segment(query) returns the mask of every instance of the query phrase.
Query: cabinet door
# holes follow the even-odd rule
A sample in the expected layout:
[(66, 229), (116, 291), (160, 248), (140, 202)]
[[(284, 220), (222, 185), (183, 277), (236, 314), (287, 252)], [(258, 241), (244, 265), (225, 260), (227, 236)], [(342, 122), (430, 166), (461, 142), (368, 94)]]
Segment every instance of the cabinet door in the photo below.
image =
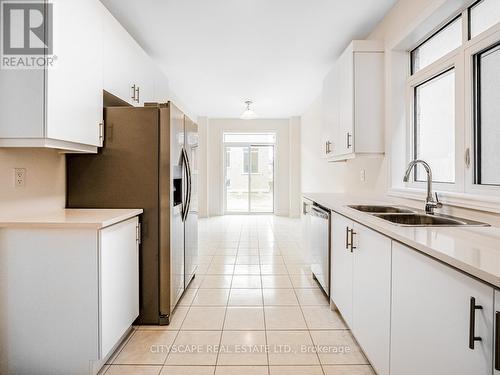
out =
[(138, 86), (138, 90), (136, 92), (136, 98), (137, 102), (136, 105), (141, 106), (148, 102), (154, 102), (154, 81), (155, 77), (154, 66), (148, 55), (137, 45), (138, 48), (136, 52), (136, 64), (135, 62), (136, 70), (134, 76), (136, 85)]
[(350, 47), (342, 54), (338, 62), (339, 66), (339, 123), (336, 142), (336, 154), (341, 155), (355, 152), (353, 144), (354, 140), (354, 75), (353, 60), (354, 56), (352, 47)]
[[(492, 374), (493, 291), (491, 287), (402, 245), (393, 242), (391, 338), (391, 374), (419, 375), (424, 374), (457, 375), (481, 375)], [(475, 341), (473, 350), (469, 348), (470, 328), (471, 321), (477, 337), (481, 337), (482, 341)], [(475, 298), (475, 303), (482, 306), (482, 310), (475, 310), (475, 320), (471, 319), (471, 297)]]
[(339, 119), (338, 120), (339, 112), (339, 97), (337, 64), (335, 65), (325, 78), (322, 94), (323, 125), (323, 148), (325, 157), (330, 157), (335, 154), (336, 150), (337, 139), (336, 135)]
[(44, 70), (15, 69), (9, 70), (0, 68), (0, 138), (43, 138), (44, 136)]
[(139, 313), (139, 249), (137, 237), (138, 218), (134, 218), (123, 222), (119, 223), (101, 230), (100, 239), (100, 358), (104, 358), (111, 350), (137, 317)]
[(354, 224), (354, 244), (355, 248), (353, 254), (353, 314), (352, 331), (373, 366), (379, 375), (389, 374), (390, 328), (391, 274), (391, 240), (359, 224)]
[(170, 99), (170, 93), (169, 82), (166, 76), (157, 68), (156, 72), (158, 73), (154, 75), (154, 81), (153, 79), (154, 87), (154, 101), (160, 103), (167, 103)]
[(144, 102), (153, 101), (153, 91), (152, 64), (147, 55), (127, 31), (116, 19), (109, 11), (105, 10), (104, 37), (104, 89), (114, 95), (134, 106), (141, 106)]
[(352, 326), (352, 314), (353, 304), (352, 297), (353, 257), (348, 242), (347, 234), (349, 229), (353, 228), (353, 222), (338, 214), (332, 214), (331, 263), (331, 298), (341, 313), (348, 326)]
[(384, 133), (384, 52), (362, 52), (354, 54), (354, 99), (355, 139), (353, 139), (355, 153), (383, 153), (385, 148)]
[(103, 26), (102, 22), (103, 6), (98, 0), (81, 1), (77, 0), (53, 0), (53, 31), (54, 53), (57, 57), (53, 68), (47, 69), (47, 96), (46, 100), (47, 114), (46, 134), (48, 138), (95, 146), (100, 146), (99, 128), (102, 121), (103, 60)]
[(494, 375), (500, 375), (500, 293), (497, 289), (495, 292), (495, 311), (494, 309), (495, 316), (494, 345), (494, 370), (495, 368)]
[(104, 81), (104, 88), (105, 90), (132, 105), (138, 105), (135, 100), (134, 79), (134, 70), (138, 68), (134, 66), (136, 50), (134, 45), (135, 43), (133, 39), (128, 33), (108, 10), (104, 10), (104, 55), (103, 59)]

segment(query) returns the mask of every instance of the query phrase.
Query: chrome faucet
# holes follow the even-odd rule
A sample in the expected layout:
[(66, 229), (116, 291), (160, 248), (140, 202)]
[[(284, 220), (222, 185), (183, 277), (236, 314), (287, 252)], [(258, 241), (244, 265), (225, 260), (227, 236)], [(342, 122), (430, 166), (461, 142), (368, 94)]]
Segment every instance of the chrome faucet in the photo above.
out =
[(440, 203), (436, 192), (435, 199), (432, 192), (432, 172), (430, 167), (428, 163), (422, 160), (417, 159), (410, 162), (407, 168), (403, 181), (408, 183), (411, 170), (418, 164), (422, 164), (427, 174), (427, 194), (425, 208), (425, 212), (428, 214), (434, 214), (434, 209), (443, 207), (441, 201)]

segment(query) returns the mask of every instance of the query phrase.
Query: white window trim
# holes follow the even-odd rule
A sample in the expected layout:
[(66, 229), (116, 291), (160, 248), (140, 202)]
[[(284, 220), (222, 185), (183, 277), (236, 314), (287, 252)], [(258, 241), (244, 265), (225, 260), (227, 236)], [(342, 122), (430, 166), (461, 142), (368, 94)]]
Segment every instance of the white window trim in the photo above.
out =
[[(463, 168), (461, 168), (462, 160), (459, 150), (463, 147), (463, 111), (460, 109), (463, 108), (462, 90), (460, 80), (463, 75), (463, 52), (459, 47), (432, 64), (412, 75), (407, 81), (406, 92), (407, 114), (406, 119), (407, 124), (406, 155), (406, 166), (414, 157), (414, 91), (417, 86), (451, 69), (455, 69), (455, 173), (455, 183), (445, 183), (433, 182), (434, 189), (442, 191), (463, 191)], [(404, 184), (409, 188), (425, 189), (426, 183), (412, 180)]]
[(473, 60), (474, 55), (500, 42), (500, 24), (497, 31), (483, 36), (480, 34), (472, 40), (466, 45), (464, 54), (465, 66), (465, 101), (464, 105), (465, 113), (465, 117), (467, 125), (465, 135), (465, 147), (470, 149), (470, 167), (466, 169), (465, 180), (465, 193), (480, 195), (495, 196), (500, 196), (500, 186), (478, 185), (474, 183), (474, 169), (475, 163), (474, 140), (474, 106), (473, 102), (474, 96), (473, 90), (474, 80), (474, 76), (473, 72), (474, 64)]
[[(456, 184), (433, 183), (434, 190), (439, 192), (440, 201), (448, 205), (455, 206), (491, 212), (500, 213), (500, 186), (474, 185), (474, 159), (473, 144), (474, 130), (473, 107), (473, 65), (472, 61), (474, 54), (500, 41), (500, 23), (469, 40), (468, 39), (468, 9), (475, 1), (471, 1), (462, 11), (463, 23), (463, 34), (464, 42), (460, 47), (412, 75), (408, 68), (405, 89), (405, 111), (406, 135), (405, 160), (409, 163), (413, 157), (412, 139), (413, 135), (413, 92), (410, 88), (416, 86), (418, 82), (426, 81), (423, 77), (433, 78), (429, 75), (432, 71), (436, 74), (446, 70), (445, 66), (455, 66), (456, 82), (456, 137), (456, 179)], [(424, 182), (411, 182), (403, 184), (395, 182), (392, 176), (395, 172), (389, 160), (389, 186), (388, 195), (403, 198), (421, 200), (425, 198), (426, 189)], [(465, 153), (469, 148), (471, 158), (470, 167), (466, 168)], [(439, 26), (433, 30), (438, 30), (453, 18), (448, 19)], [(409, 68), (410, 54), (411, 48), (406, 54)], [(396, 46), (392, 52), (396, 54), (401, 53)], [(454, 12), (454, 19), (459, 12)], [(405, 171), (401, 171), (401, 177)]]

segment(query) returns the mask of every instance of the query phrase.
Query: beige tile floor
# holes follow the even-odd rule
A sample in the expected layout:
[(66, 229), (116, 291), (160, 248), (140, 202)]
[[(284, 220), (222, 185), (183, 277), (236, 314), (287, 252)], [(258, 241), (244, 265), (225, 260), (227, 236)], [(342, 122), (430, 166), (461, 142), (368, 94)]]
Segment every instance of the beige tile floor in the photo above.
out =
[(196, 276), (177, 307), (169, 326), (137, 326), (100, 373), (109, 375), (143, 374), (148, 375), (375, 375), (368, 362), (339, 315), (330, 309), (328, 301), (312, 277), (307, 256), (302, 250), (300, 221), (272, 216), (224, 216), (200, 221), (198, 271)]

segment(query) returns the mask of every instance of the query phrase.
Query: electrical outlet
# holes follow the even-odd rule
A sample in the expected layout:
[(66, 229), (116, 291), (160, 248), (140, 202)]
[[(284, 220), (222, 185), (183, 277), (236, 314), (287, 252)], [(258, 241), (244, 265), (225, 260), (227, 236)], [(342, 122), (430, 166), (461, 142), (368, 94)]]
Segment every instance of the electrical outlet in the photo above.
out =
[(365, 182), (366, 180), (366, 173), (365, 169), (361, 169), (360, 172), (360, 180), (361, 182)]
[(14, 186), (17, 188), (21, 188), (25, 187), (26, 179), (26, 169), (24, 168), (15, 168), (14, 171)]

